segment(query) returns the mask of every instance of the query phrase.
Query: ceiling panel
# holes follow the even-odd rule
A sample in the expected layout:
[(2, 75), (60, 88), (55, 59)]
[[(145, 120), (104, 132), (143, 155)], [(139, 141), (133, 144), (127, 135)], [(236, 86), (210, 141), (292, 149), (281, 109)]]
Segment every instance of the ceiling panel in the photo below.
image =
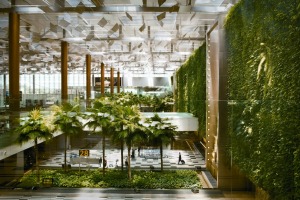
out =
[[(173, 72), (204, 42), (206, 32), (214, 23), (219, 14), (225, 12), (230, 1), (218, 0), (92, 0), (69, 0), (65, 1), (51, 0), (15, 0), (15, 5), (11, 6), (11, 1), (3, 0), (0, 4), (0, 73), (8, 73), (8, 20), (8, 12), (20, 12), (20, 28), (21, 70), (25, 73), (52, 73), (60, 70), (60, 47), (61, 41), (67, 41), (69, 45), (69, 61), (70, 70), (80, 71), (85, 64), (85, 54), (92, 54), (93, 71), (98, 71), (101, 61), (108, 67), (115, 67), (124, 72), (144, 74), (146, 73), (169, 74)], [(30, 70), (32, 65), (37, 70)]]

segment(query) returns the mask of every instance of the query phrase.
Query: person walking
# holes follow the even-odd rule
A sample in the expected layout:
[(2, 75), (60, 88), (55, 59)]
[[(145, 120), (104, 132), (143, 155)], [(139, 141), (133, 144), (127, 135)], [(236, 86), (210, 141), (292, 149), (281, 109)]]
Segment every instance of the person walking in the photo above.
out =
[(180, 164), (181, 160), (181, 153), (179, 151), (179, 155), (178, 164)]
[(102, 157), (100, 155), (99, 162), (99, 166), (101, 169), (102, 161)]

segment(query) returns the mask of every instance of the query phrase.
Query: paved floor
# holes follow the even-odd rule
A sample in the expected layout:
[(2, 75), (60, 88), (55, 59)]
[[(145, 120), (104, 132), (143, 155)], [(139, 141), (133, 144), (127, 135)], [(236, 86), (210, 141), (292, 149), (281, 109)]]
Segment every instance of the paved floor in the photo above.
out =
[(126, 189), (93, 189), (87, 188), (73, 189), (51, 188), (43, 188), (36, 190), (3, 190), (5, 189), (0, 190), (0, 199), (11, 200), (95, 200), (107, 200), (111, 199), (118, 200), (148, 200), (152, 199), (175, 200), (185, 199), (190, 200), (211, 200), (215, 199), (222, 200), (254, 200), (253, 194), (245, 192), (223, 192), (219, 190), (205, 190), (203, 189), (198, 192), (200, 193), (194, 193), (189, 190), (184, 189), (176, 190), (143, 190), (137, 191)]
[[(164, 169), (194, 169), (205, 168), (205, 159), (192, 143), (186, 139), (186, 148), (176, 150), (164, 149), (163, 154)], [(85, 168), (99, 168), (99, 159), (102, 155), (102, 143), (100, 142), (94, 146), (89, 148), (90, 156), (88, 157), (79, 157), (79, 149), (71, 149), (67, 151), (67, 163), (72, 165), (70, 166), (74, 168), (80, 167)], [(137, 147), (133, 147), (135, 156), (131, 161), (131, 167), (134, 169), (149, 169), (151, 165), (155, 168), (160, 168), (160, 158), (159, 149), (146, 147), (141, 149), (139, 154)], [(105, 151), (106, 159), (108, 163), (108, 168), (114, 168), (121, 165), (121, 150), (116, 148), (109, 143), (109, 141), (106, 141), (106, 146)], [(57, 151), (52, 156), (47, 159), (40, 162), (40, 166), (49, 167), (61, 167), (64, 162), (64, 155), (63, 151)], [(185, 164), (178, 164), (179, 153), (181, 153), (181, 157), (185, 162)], [(127, 149), (124, 149), (124, 163), (127, 156)]]

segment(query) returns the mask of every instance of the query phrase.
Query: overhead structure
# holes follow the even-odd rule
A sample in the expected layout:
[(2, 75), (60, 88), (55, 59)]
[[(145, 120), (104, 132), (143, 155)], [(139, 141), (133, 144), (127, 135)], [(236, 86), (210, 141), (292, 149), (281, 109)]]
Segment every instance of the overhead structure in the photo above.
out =
[(91, 72), (100, 73), (99, 63), (103, 62), (109, 69), (112, 65), (122, 73), (141, 74), (171, 74), (204, 42), (206, 32), (214, 23), (220, 13), (225, 13), (230, 5), (230, 0), (98, 0), (68, 0), (64, 1), (56, 0), (17, 0), (13, 1), (7, 0), (1, 0), (0, 5), (0, 74), (8, 73), (8, 38), (9, 12), (15, 12), (20, 14), (20, 54), (21, 58), (20, 73), (59, 73), (61, 69), (60, 61), (61, 53), (61, 41), (69, 43), (68, 56), (68, 62), (69, 70), (76, 72), (85, 66), (85, 55), (91, 55)]

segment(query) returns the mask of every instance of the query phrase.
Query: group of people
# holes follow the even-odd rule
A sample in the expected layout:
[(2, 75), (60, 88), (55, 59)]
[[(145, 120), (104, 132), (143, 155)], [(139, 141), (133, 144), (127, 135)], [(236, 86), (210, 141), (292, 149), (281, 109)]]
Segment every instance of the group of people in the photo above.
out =
[(99, 160), (99, 167), (102, 167), (102, 163), (103, 161), (103, 165), (106, 169), (108, 167), (107, 164), (107, 160), (104, 158), (103, 160), (102, 157), (100, 157)]
[[(102, 163), (103, 161), (103, 165), (106, 169), (108, 166), (108, 164), (106, 159), (102, 159), (102, 157), (100, 157), (99, 160), (99, 166), (101, 169)], [(118, 167), (118, 161), (120, 160), (116, 159), (116, 162), (115, 167)], [(113, 167), (112, 163), (111, 165), (110, 163), (109, 167)]]
[[(102, 157), (100, 157), (99, 160), (99, 167), (103, 166), (102, 165), (102, 161), (105, 168), (109, 167), (107, 165), (107, 160), (104, 158), (103, 160)], [(185, 161), (182, 159), (181, 154), (179, 151), (178, 164), (185, 164)], [(125, 165), (127, 168), (128, 164), (128, 159), (126, 156), (125, 161)], [(134, 152), (133, 150), (131, 157), (134, 157)], [(116, 166), (118, 166), (118, 158), (116, 161)], [(138, 151), (140, 150), (139, 148)]]

